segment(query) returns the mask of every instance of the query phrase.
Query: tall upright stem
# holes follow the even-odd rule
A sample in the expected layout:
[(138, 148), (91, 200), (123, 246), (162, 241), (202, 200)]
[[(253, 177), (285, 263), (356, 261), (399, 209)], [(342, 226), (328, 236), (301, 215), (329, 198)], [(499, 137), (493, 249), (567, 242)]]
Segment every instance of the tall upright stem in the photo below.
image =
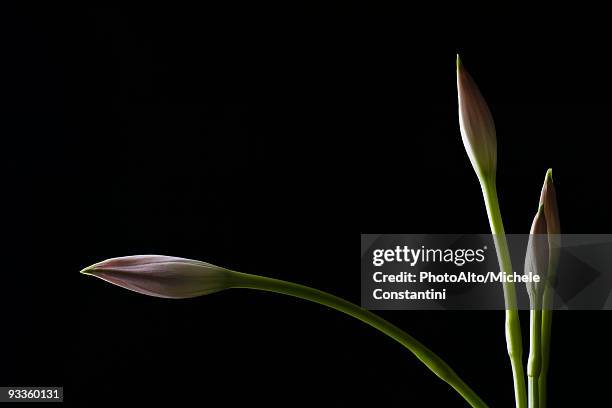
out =
[(341, 298), (319, 290), (290, 282), (261, 276), (235, 272), (232, 278), (231, 286), (237, 288), (248, 288), (273, 292), (296, 297), (324, 305), (339, 311), (355, 318), (375, 328), (401, 344), (409, 350), (432, 371), (440, 378), (451, 386), (474, 408), (484, 408), (488, 407), (483, 401), (455, 372), (451, 367), (438, 356), (418, 341), (394, 325), (369, 311)]
[[(516, 303), (516, 292), (514, 283), (504, 282), (503, 287), (506, 309), (505, 332), (507, 348), (510, 359), (513, 374), (516, 408), (526, 408), (527, 404), (527, 400), (524, 371), (522, 363), (522, 340), (519, 315)], [(498, 200), (495, 176), (490, 179), (481, 179), (481, 185), (490, 225), (494, 240), (500, 267), (504, 273), (513, 273), (510, 257)]]

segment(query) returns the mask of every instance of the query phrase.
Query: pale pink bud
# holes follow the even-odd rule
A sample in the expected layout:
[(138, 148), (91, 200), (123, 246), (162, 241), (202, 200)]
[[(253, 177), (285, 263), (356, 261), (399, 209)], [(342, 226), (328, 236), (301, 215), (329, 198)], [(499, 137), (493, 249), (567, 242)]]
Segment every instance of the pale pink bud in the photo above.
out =
[(234, 272), (214, 265), (199, 261), (175, 257), (155, 255), (138, 255), (107, 259), (82, 270), (81, 273), (94, 276), (116, 285), (142, 294), (165, 298), (189, 298), (208, 294), (229, 288), (231, 278)]
[(527, 282), (526, 284), (528, 293), (533, 307), (538, 309), (541, 305), (546, 279), (548, 278), (549, 262), (550, 253), (547, 232), (547, 225), (543, 207), (541, 205), (534, 219), (531, 228), (528, 244), (525, 262), (525, 274), (530, 273), (537, 274), (540, 278), (540, 282)]
[(495, 126), (491, 113), (485, 100), (481, 94), (478, 87), (461, 62), (457, 54), (457, 81), (460, 130), (465, 149), (478, 176), (481, 180), (494, 177), (496, 171), (497, 147)]

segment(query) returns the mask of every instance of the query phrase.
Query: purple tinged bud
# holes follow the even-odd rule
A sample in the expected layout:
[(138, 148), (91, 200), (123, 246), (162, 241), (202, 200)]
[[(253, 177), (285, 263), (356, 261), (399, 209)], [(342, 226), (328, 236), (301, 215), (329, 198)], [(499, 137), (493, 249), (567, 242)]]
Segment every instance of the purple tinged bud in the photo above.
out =
[(544, 216), (546, 220), (548, 240), (550, 250), (549, 261), (548, 279), (550, 280), (550, 284), (554, 286), (557, 266), (559, 261), (561, 244), (561, 234), (560, 221), (554, 184), (552, 176), (552, 169), (549, 169), (546, 174), (540, 198), (540, 205), (543, 209)]
[(549, 265), (549, 246), (547, 232), (547, 225), (543, 207), (541, 205), (532, 223), (525, 262), (525, 274), (531, 272), (540, 276), (540, 282), (526, 282), (527, 289), (533, 308), (537, 308), (541, 307), (542, 297), (548, 273)]
[(543, 206), (545, 216), (547, 224), (547, 233), (550, 235), (558, 235), (561, 233), (558, 209), (556, 195), (556, 193), (552, 176), (552, 169), (549, 169), (546, 174), (545, 179), (540, 198), (540, 205)]
[(165, 298), (189, 298), (208, 294), (223, 290), (231, 287), (231, 279), (234, 272), (214, 265), (199, 261), (175, 257), (155, 255), (136, 255), (109, 259), (93, 265), (82, 270), (81, 273), (94, 276), (121, 287), (146, 295)]
[(489, 108), (478, 87), (461, 62), (457, 54), (457, 81), (460, 130), (465, 149), (478, 176), (481, 181), (494, 178), (496, 172), (497, 150), (496, 132), (494, 122)]
[(557, 266), (559, 260), (561, 243), (560, 224), (556, 197), (551, 168), (546, 174), (540, 198), (539, 208), (532, 225), (525, 262), (525, 273), (531, 272), (536, 273), (540, 276), (541, 282), (537, 284), (527, 283), (527, 289), (533, 307), (540, 307), (550, 309), (552, 305), (552, 293), (548, 290), (554, 286)]

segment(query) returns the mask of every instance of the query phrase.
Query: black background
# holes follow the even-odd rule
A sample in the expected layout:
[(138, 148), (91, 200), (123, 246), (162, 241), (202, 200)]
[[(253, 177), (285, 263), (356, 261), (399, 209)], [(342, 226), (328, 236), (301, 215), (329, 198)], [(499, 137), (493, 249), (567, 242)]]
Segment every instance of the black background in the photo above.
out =
[[(301, 282), (359, 302), (359, 233), (485, 233), (489, 229), (478, 184), (459, 137), (456, 108), (455, 55), (458, 51), (491, 106), (498, 130), (498, 180), (501, 205), (508, 233), (528, 232), (546, 169), (554, 168), (563, 230), (567, 233), (610, 233), (609, 141), (611, 134), (609, 52), (567, 33), (544, 31), (538, 36), (491, 38), (493, 24), (471, 30), (399, 11), (377, 12), (355, 6), (349, 9), (257, 10), (265, 16), (240, 8), (221, 15), (216, 10), (7, 8), (1, 18), (3, 54), (1, 182), (3, 225), (1, 385), (64, 385), (66, 404), (84, 406), (125, 400), (140, 405), (161, 401), (181, 406), (233, 406), (264, 403), (268, 406), (464, 406), (462, 399), (397, 343), (356, 321), (320, 306), (277, 295), (237, 290), (185, 301), (171, 301), (140, 296), (78, 273), (81, 268), (111, 256), (152, 253), (199, 259), (238, 270)], [(493, 407), (513, 407), (510, 369), (503, 336), (503, 312), (380, 312), (441, 355)], [(609, 378), (592, 373), (612, 363), (608, 312), (559, 312), (555, 316), (550, 381), (550, 406), (607, 405)]]

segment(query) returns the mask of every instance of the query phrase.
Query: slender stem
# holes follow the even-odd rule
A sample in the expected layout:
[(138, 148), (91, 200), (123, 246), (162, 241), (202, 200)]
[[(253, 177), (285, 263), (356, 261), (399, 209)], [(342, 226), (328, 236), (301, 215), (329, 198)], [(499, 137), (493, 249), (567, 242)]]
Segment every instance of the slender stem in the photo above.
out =
[(538, 305), (534, 305), (535, 309), (530, 311), (530, 351), (527, 368), (529, 392), (529, 408), (539, 408), (539, 398), (538, 385), (541, 368), (541, 334), (542, 310), (540, 310)]
[(434, 373), (458, 392), (473, 408), (486, 408), (487, 406), (479, 396), (457, 375), (453, 369), (438, 356), (418, 341), (394, 325), (369, 311), (341, 298), (316, 289), (294, 283), (261, 276), (236, 272), (233, 278), (232, 287), (256, 289), (273, 292), (296, 297), (324, 305), (353, 317), (373, 327), (400, 343), (409, 350)]
[(547, 377), (550, 360), (550, 347), (551, 339), (552, 317), (553, 290), (550, 283), (546, 282), (543, 301), (541, 337), (541, 367), (539, 379), (539, 408), (545, 408), (547, 404)]
[[(506, 309), (505, 332), (507, 348), (512, 368), (515, 394), (515, 398), (516, 408), (525, 408), (527, 405), (527, 399), (523, 366), (522, 363), (522, 341), (520, 323), (516, 302), (516, 293), (514, 283), (504, 282), (503, 287)], [(501, 270), (505, 273), (513, 273), (511, 262), (498, 200), (495, 178), (490, 179), (481, 179), (481, 185), (488, 216)]]
[(550, 357), (550, 337), (552, 318), (552, 311), (542, 311), (542, 343), (541, 364), (541, 368), (539, 380), (539, 408), (546, 408), (547, 402), (547, 379)]

